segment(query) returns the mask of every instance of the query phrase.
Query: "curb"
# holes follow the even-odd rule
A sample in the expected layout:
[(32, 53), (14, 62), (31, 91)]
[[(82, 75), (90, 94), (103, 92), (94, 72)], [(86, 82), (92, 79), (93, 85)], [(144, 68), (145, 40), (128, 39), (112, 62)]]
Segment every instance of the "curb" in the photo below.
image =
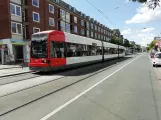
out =
[(0, 78), (12, 76), (17, 75), (28, 73), (32, 72), (30, 71), (26, 71), (27, 72), (14, 73), (16, 74), (12, 73), (14, 74), (4, 75), (0, 75)]
[(0, 70), (10, 69), (15, 68), (22, 68), (20, 67), (9, 67), (7, 68), (0, 68)]

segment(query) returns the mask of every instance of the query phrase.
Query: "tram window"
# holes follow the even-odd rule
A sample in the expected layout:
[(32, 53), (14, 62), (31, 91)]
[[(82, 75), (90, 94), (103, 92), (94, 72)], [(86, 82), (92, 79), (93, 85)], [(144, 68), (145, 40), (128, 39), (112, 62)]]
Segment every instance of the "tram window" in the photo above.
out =
[(76, 44), (71, 43), (67, 43), (66, 45), (67, 49), (66, 48), (67, 56), (68, 57), (75, 57), (76, 55)]
[(102, 47), (98, 46), (97, 47), (97, 55), (102, 55)]
[(91, 56), (95, 56), (97, 52), (97, 47), (95, 46), (91, 46)]
[[(50, 50), (51, 48), (50, 54), (51, 58), (56, 58), (73, 57), (90, 56), (94, 56), (101, 55), (103, 54), (102, 50), (102, 46), (88, 45), (78, 44), (72, 43), (68, 43), (56, 42), (52, 41), (50, 45)], [(104, 49), (104, 53), (105, 55), (114, 54), (118, 54), (118, 49), (116, 48), (111, 48), (105, 47)], [(124, 53), (124, 49), (119, 49), (119, 54), (123, 54)]]
[(77, 44), (76, 47), (76, 56), (83, 56), (83, 50), (84, 52), (83, 48), (83, 45), (81, 44)]
[(53, 46), (54, 42), (51, 41), (50, 46), (50, 57), (53, 58), (57, 57), (56, 54), (56, 50), (54, 48), (54, 44)]
[(65, 46), (64, 48), (64, 43), (60, 42), (56, 42), (52, 41), (50, 47), (51, 51), (50, 49), (50, 54), (51, 58), (64, 58), (65, 56), (65, 48), (64, 50)]
[(109, 51), (110, 48), (105, 47), (104, 50), (104, 54), (106, 55), (110, 54)]
[(119, 49), (119, 54), (122, 54), (126, 51), (124, 49)]
[(109, 49), (109, 54), (118, 54), (118, 49), (112, 48)]
[(83, 56), (87, 56), (88, 55), (87, 46), (88, 45), (84, 45), (82, 46), (83, 48)]
[(96, 48), (95, 50), (94, 46), (90, 45), (87, 45), (87, 54), (88, 52), (87, 56), (92, 56), (96, 55)]

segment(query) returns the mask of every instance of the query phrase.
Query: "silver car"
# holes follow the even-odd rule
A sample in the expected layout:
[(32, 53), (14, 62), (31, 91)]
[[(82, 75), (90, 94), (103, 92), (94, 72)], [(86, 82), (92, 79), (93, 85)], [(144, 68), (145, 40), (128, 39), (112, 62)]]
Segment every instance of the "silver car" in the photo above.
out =
[(153, 67), (158, 67), (156, 66), (161, 65), (161, 52), (157, 52), (157, 54), (156, 52), (152, 58), (152, 61)]

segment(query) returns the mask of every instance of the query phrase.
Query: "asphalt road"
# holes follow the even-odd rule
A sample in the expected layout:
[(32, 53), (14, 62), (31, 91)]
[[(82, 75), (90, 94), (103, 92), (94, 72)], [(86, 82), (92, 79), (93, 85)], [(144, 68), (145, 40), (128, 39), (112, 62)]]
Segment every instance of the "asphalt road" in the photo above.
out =
[(90, 68), (80, 68), (80, 70), (75, 70), (69, 73), (65, 73), (66, 77), (38, 86), (22, 91), (0, 98), (0, 120), (161, 120), (161, 85), (158, 80), (155, 72), (148, 55), (147, 54), (144, 54), (133, 57), (135, 58), (130, 58), (123, 61), (117, 62), (110, 66), (106, 64), (98, 65), (90, 70)]

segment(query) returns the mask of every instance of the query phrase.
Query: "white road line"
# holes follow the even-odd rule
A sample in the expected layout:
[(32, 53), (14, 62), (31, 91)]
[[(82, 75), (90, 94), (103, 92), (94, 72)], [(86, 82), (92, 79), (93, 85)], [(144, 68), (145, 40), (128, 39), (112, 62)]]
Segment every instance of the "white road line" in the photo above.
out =
[(109, 78), (116, 73), (131, 63), (140, 57), (142, 55), (139, 55), (139, 56), (132, 60), (128, 63), (123, 66), (114, 72), (103, 79), (92, 86), (86, 90), (76, 96), (67, 102), (56, 109), (54, 110), (53, 111), (42, 118), (39, 120), (47, 120), (48, 119), (55, 114), (70, 104), (76, 100), (80, 97), (85, 94), (89, 91), (94, 88), (98, 85), (103, 82), (107, 79)]

